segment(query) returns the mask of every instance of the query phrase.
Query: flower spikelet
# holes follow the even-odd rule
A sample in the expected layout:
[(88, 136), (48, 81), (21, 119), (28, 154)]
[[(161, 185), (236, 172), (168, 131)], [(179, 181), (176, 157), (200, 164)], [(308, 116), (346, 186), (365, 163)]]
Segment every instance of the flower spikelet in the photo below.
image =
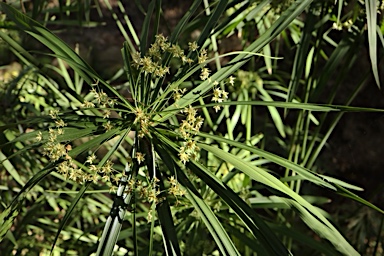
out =
[(145, 154), (141, 153), (142, 152), (137, 152), (136, 155), (136, 159), (139, 164), (145, 160)]
[(207, 52), (204, 48), (203, 50), (201, 50), (199, 55), (198, 58), (198, 64), (200, 64), (204, 63), (207, 59)]
[(197, 42), (195, 40), (194, 42), (190, 42), (188, 43), (189, 51), (196, 51), (198, 48)]
[[(219, 89), (221, 88), (215, 86), (214, 88), (213, 89), (213, 96), (211, 100), (214, 102), (219, 103), (223, 102), (223, 100), (228, 98), (228, 95), (229, 93), (222, 89)], [(214, 108), (216, 112), (221, 109), (220, 105), (217, 105), (212, 108)], [(215, 83), (213, 84), (215, 85)]]
[(56, 119), (58, 116), (59, 110), (55, 109), (51, 109), (49, 112), (49, 116), (50, 115), (52, 119)]
[(169, 179), (170, 187), (168, 189), (168, 193), (174, 196), (175, 196), (176, 200), (177, 200), (176, 205), (179, 204), (178, 196), (184, 196), (186, 192), (185, 190), (181, 188), (180, 184), (178, 182), (173, 175)]
[(37, 142), (40, 142), (43, 138), (42, 132), (40, 131), (38, 131), (38, 133), (35, 138)]
[(210, 70), (207, 68), (203, 68), (201, 71), (200, 78), (203, 80), (207, 80), (209, 78)]
[[(199, 116), (195, 116), (197, 115), (197, 110), (191, 106), (190, 106), (181, 111), (181, 112), (185, 114), (186, 114), (186, 119), (182, 121), (178, 131), (180, 132), (181, 136), (185, 139), (189, 139), (191, 136), (191, 132), (193, 133), (197, 133), (201, 127), (203, 123), (203, 118)], [(183, 157), (184, 159), (184, 155), (182, 155)]]

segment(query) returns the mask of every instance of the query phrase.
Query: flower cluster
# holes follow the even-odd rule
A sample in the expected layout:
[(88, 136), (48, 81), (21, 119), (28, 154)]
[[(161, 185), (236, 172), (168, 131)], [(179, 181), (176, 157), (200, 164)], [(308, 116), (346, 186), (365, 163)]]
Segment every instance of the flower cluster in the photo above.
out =
[(184, 164), (189, 161), (189, 159), (195, 160), (198, 158), (198, 154), (200, 150), (200, 149), (197, 145), (196, 147), (196, 142), (191, 139), (185, 142), (184, 141), (184, 146), (180, 147), (179, 157), (182, 163)]
[(174, 101), (177, 102), (184, 94), (187, 90), (186, 88), (181, 89), (177, 88), (172, 91), (174, 91), (173, 96)]
[(167, 180), (169, 180), (170, 186), (169, 190), (168, 188), (168, 193), (172, 195), (176, 198), (176, 205), (177, 205), (181, 202), (178, 200), (178, 196), (184, 196), (186, 192), (185, 190), (181, 188), (179, 183), (178, 182), (175, 178), (176, 177), (172, 176)]
[(105, 130), (108, 131), (112, 129), (113, 127), (113, 126), (109, 120), (102, 125)]
[(350, 29), (352, 27), (353, 23), (352, 19), (350, 19), (346, 21), (342, 23), (341, 24), (338, 20), (338, 22), (334, 22), (332, 26), (332, 30), (333, 29), (341, 31), (343, 28)]
[[(46, 142), (43, 147), (45, 155), (52, 161), (64, 160), (56, 166), (57, 172), (63, 175), (67, 179), (72, 180), (81, 184), (85, 182), (92, 182), (97, 183), (101, 181), (109, 185), (109, 186), (113, 192), (117, 188), (111, 183), (118, 184), (121, 177), (115, 175), (112, 161), (109, 160), (101, 167), (95, 164), (96, 156), (93, 154), (88, 156), (85, 162), (85, 164), (87, 171), (80, 169), (69, 154), (69, 153), (72, 148), (70, 144), (64, 144), (59, 142), (57, 137), (65, 133), (63, 129), (67, 124), (58, 116), (58, 110), (51, 110), (49, 113), (55, 124), (55, 128), (49, 128), (48, 133), (48, 138), (46, 138)], [(36, 141), (42, 141), (44, 138), (43, 133), (39, 131), (36, 137)]]
[(200, 52), (199, 56), (198, 57), (198, 64), (204, 64), (202, 63), (206, 62), (207, 58), (208, 58), (206, 49), (202, 49)]
[[(64, 134), (64, 132), (63, 128), (67, 125), (58, 115), (58, 110), (51, 110), (50, 109), (49, 114), (54, 121), (56, 126), (54, 127), (56, 128), (49, 128), (48, 134), (49, 136), (45, 144), (44, 145), (44, 155), (48, 156), (49, 159), (53, 162), (58, 160), (63, 157), (66, 159), (70, 159), (70, 156), (66, 153), (71, 149), (70, 145), (61, 144), (61, 143), (57, 141), (57, 137)], [(41, 141), (44, 139), (41, 131), (39, 131), (36, 137), (36, 141)]]
[[(118, 173), (114, 170), (112, 161), (108, 160), (103, 166), (98, 166), (96, 156), (92, 154), (88, 156), (82, 168), (80, 168), (68, 153), (71, 149), (70, 145), (60, 143), (57, 138), (64, 133), (64, 128), (67, 124), (63, 120), (59, 118), (57, 110), (51, 110), (49, 113), (55, 124), (55, 128), (50, 128), (48, 133), (49, 135), (44, 146), (44, 152), (51, 161), (63, 160), (56, 168), (58, 172), (68, 179), (81, 183), (88, 182), (92, 182), (97, 183), (102, 182), (109, 185), (112, 191), (115, 190), (123, 174)], [(177, 59), (183, 64), (191, 64), (195, 62), (187, 56), (179, 45), (169, 43), (166, 37), (162, 35), (157, 35), (155, 41), (150, 47), (145, 55), (138, 52), (132, 54), (132, 65), (141, 71), (150, 74), (157, 78), (163, 77), (170, 73), (170, 67), (164, 66), (162, 58), (168, 54)], [(194, 137), (202, 127), (204, 120), (192, 106), (189, 106), (180, 111), (185, 117), (180, 123), (178, 132), (183, 140), (178, 153), (180, 163), (185, 165), (188, 161), (197, 159), (199, 152), (199, 148), (196, 144)], [(196, 52), (197, 58), (196, 63), (201, 67), (200, 80), (210, 83), (213, 88), (213, 95), (211, 100), (216, 103), (221, 103), (223, 100), (228, 98), (228, 94), (218, 82), (214, 81), (212, 86), (210, 78), (211, 70), (206, 66), (208, 57), (207, 50), (203, 49), (199, 51), (199, 47), (196, 42), (192, 42), (187, 45), (190, 52)], [(111, 130), (113, 127), (109, 119), (111, 115), (111, 110), (117, 103), (117, 101), (109, 97), (108, 94), (98, 87), (98, 83), (92, 85), (91, 93), (93, 94), (93, 100), (83, 102), (82, 107), (89, 108), (93, 108), (96, 106), (101, 109), (102, 117), (106, 119), (103, 126), (106, 131)], [(143, 182), (139, 180), (129, 180), (127, 190), (132, 191), (138, 191), (140, 197), (144, 198), (150, 203), (158, 204), (161, 200), (160, 192), (158, 181), (155, 177), (151, 182)], [(152, 125), (151, 114), (147, 111), (147, 107), (136, 103), (134, 124), (137, 124), (138, 136), (141, 138), (149, 134)], [(185, 192), (173, 176), (169, 180), (170, 186), (167, 193), (175, 196), (178, 202), (177, 197), (183, 196)], [(185, 94), (187, 89), (177, 88), (173, 90), (173, 99), (176, 103)], [(134, 156), (139, 165), (145, 161), (145, 155), (139, 152)], [(36, 138), (39, 141), (43, 140), (43, 133), (39, 132)], [(234, 77), (229, 77), (229, 84), (234, 84)], [(217, 111), (221, 108), (218, 105), (213, 108)], [(148, 218), (152, 218), (151, 211), (148, 214)]]
[(85, 182), (92, 182), (96, 184), (100, 181), (107, 183), (111, 190), (111, 191), (115, 191), (116, 187), (112, 183), (118, 184), (120, 177), (114, 175), (113, 163), (109, 159), (104, 166), (100, 167), (92, 162), (97, 158), (93, 154), (88, 157), (86, 162), (88, 171), (86, 172), (76, 166), (71, 158), (61, 163), (56, 167), (57, 171), (65, 177), (81, 184)]
[(195, 50), (196, 52), (199, 47), (200, 46), (198, 46), (196, 41), (192, 42), (189, 42), (188, 45), (189, 51), (194, 52)]
[(143, 109), (139, 107), (137, 107), (134, 113), (135, 113), (136, 117), (134, 121), (135, 124), (138, 123), (140, 124), (140, 129), (139, 127), (138, 136), (141, 138), (143, 138), (145, 134), (148, 134), (149, 132), (149, 127), (153, 124), (151, 120), (150, 122), (150, 115), (146, 113), (145, 113)]
[[(153, 74), (157, 77), (163, 77), (171, 72), (168, 66), (162, 66), (161, 62), (162, 60), (162, 55), (167, 52), (171, 54), (175, 58), (179, 58), (183, 64), (192, 64), (193, 60), (187, 57), (184, 52), (179, 45), (176, 44), (172, 45), (169, 43), (167, 38), (161, 34), (155, 36), (155, 41), (148, 50), (147, 56), (142, 56), (140, 52), (132, 54), (133, 65), (136, 69), (140, 69), (147, 73)], [(197, 45), (195, 42), (190, 44), (190, 49), (197, 49)]]
[[(98, 85), (98, 80), (96, 83), (92, 84), (93, 89), (92, 87), (91, 92), (93, 96), (93, 100), (92, 101), (84, 100), (80, 107), (83, 108), (93, 108), (96, 106), (99, 108), (101, 108), (101, 112), (104, 119), (108, 119), (109, 118), (111, 114), (111, 110), (108, 108), (112, 108), (117, 104), (117, 100), (115, 99), (110, 98), (107, 93), (106, 93), (101, 89), (97, 89)], [(113, 126), (110, 121), (106, 121), (103, 125), (104, 129), (107, 131), (112, 130)]]
[[(147, 222), (151, 222), (153, 218), (153, 212), (154, 206), (162, 202), (166, 198), (160, 195), (165, 192), (160, 190), (159, 183), (158, 185), (159, 181), (155, 176), (150, 182), (147, 176), (147, 180), (135, 180), (137, 181), (129, 180), (127, 188), (125, 192), (127, 193), (131, 193), (134, 191), (136, 191), (140, 198), (144, 200), (150, 204), (153, 206), (149, 209), (147, 216)], [(185, 195), (186, 191), (183, 189), (181, 187), (177, 180), (172, 175), (169, 179), (170, 187), (166, 190), (168, 194), (173, 195), (176, 199), (176, 205), (180, 204), (179, 198)]]
[(193, 160), (197, 159), (199, 149), (196, 145), (195, 141), (192, 140), (193, 135), (197, 133), (200, 129), (204, 123), (204, 119), (200, 116), (196, 116), (198, 111), (191, 106), (190, 106), (181, 111), (186, 115), (186, 119), (182, 121), (179, 127), (178, 131), (184, 140), (185, 138), (184, 146), (180, 147), (179, 157), (182, 163), (184, 164), (190, 160), (188, 159), (193, 159)]
[(141, 164), (141, 162), (144, 162), (145, 158), (145, 154), (141, 153), (142, 152), (137, 152), (136, 155), (136, 162), (137, 160), (138, 164)]
[[(217, 86), (220, 84), (216, 81), (212, 84), (214, 84), (213, 92), (213, 96), (211, 100), (214, 102), (219, 103), (223, 102), (223, 100), (228, 98), (228, 95), (229, 93), (222, 89), (221, 89)], [(221, 109), (220, 105), (215, 105), (214, 108), (216, 112), (220, 110)], [(234, 79), (232, 76), (228, 79), (230, 79), (230, 84), (232, 84), (234, 83)]]
[(204, 120), (201, 116), (196, 116), (197, 114), (197, 110), (191, 106), (190, 106), (181, 111), (181, 112), (185, 114), (186, 115), (186, 119), (182, 121), (178, 130), (181, 135), (184, 139), (190, 139), (192, 134), (191, 133), (195, 134), (199, 131), (203, 124)]
[(141, 180), (137, 180), (136, 184), (135, 185), (137, 190), (140, 197), (146, 199), (148, 203), (153, 203), (157, 204), (163, 200), (164, 199), (157, 197), (159, 196), (161, 192), (158, 184), (159, 180), (155, 177), (156, 178), (153, 178), (151, 182), (144, 182)]
[(114, 107), (114, 106), (116, 103), (116, 99), (111, 99), (103, 90), (97, 91), (94, 86), (94, 88), (91, 89), (91, 93), (95, 94), (94, 95), (94, 100), (101, 108)]
[(208, 79), (210, 74), (210, 70), (207, 68), (203, 68), (201, 71), (200, 77), (203, 81)]
[[(93, 93), (94, 97), (94, 102), (101, 108), (103, 108), (103, 118), (106, 119), (110, 117), (111, 113), (111, 112), (108, 108), (113, 108), (116, 103), (117, 103), (116, 99), (112, 99), (102, 90), (97, 91), (96, 88), (92, 88), (90, 93)], [(96, 105), (92, 102), (84, 101), (85, 102), (81, 105), (84, 107), (93, 107)], [(107, 125), (103, 127), (107, 130), (109, 130), (112, 128)]]

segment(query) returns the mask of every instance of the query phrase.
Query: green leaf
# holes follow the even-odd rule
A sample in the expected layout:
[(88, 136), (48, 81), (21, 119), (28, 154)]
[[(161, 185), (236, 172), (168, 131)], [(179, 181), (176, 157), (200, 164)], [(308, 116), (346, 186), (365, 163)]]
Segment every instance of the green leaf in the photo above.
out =
[(296, 227), (287, 227), (282, 225), (270, 224), (273, 229), (280, 234), (293, 239), (302, 245), (306, 248), (312, 248), (316, 250), (318, 252), (322, 252), (324, 256), (325, 255), (334, 256), (340, 256), (340, 252), (335, 251), (335, 250), (331, 245), (326, 243), (323, 241), (308, 235), (308, 233), (306, 232), (299, 232), (301, 231), (294, 228)]
[(113, 137), (117, 135), (120, 131), (118, 128), (115, 128), (103, 134), (99, 135), (96, 137), (74, 148), (70, 151), (67, 153), (73, 158), (79, 154), (93, 148), (97, 148), (105, 142), (109, 140)]
[(67, 210), (63, 218), (60, 222), (56, 235), (52, 244), (51, 250), (51, 254), (52, 253), (55, 246), (58, 238), (67, 221), (68, 221), (74, 209), (80, 200), (83, 196), (88, 187), (91, 185), (91, 182), (86, 182), (88, 183), (85, 183), (72, 201), (70, 206)]
[[(276, 107), (273, 107), (269, 105), (268, 108), (269, 111), (276, 128), (281, 136), (281, 137), (285, 138), (286, 137), (284, 124), (281, 117), (279, 112), (277, 111)], [(269, 102), (273, 102), (273, 100), (271, 96), (268, 93), (262, 86), (257, 86), (258, 89), (262, 95), (262, 100), (269, 103)]]
[[(213, 191), (225, 201), (238, 216), (255, 238), (259, 240), (263, 248), (259, 253), (268, 252), (272, 255), (288, 255), (289, 253), (282, 243), (277, 238), (275, 235), (259, 216), (239, 196), (220, 180), (209, 170), (203, 165), (197, 162), (188, 163), (187, 167), (190, 169), (206, 183), (210, 186)], [(193, 193), (198, 194), (197, 191), (183, 172), (177, 169), (177, 165), (172, 162), (175, 161), (172, 157), (175, 153), (167, 153), (167, 151), (171, 149), (164, 150), (161, 148), (168, 144), (172, 148), (176, 148), (175, 143), (159, 134), (160, 142), (155, 143), (156, 150), (160, 155), (161, 158), (174, 175), (178, 177), (179, 182), (185, 187), (188, 187)]]
[[(204, 201), (201, 196), (190, 182), (180, 170), (179, 170), (177, 175), (179, 180), (181, 184), (186, 186), (187, 193), (187, 197), (191, 202), (195, 208), (198, 212), (204, 223), (210, 232), (218, 246), (220, 250), (223, 255), (240, 255), (236, 248), (221, 224), (215, 215), (209, 207)], [(171, 156), (173, 155), (167, 155), (166, 151), (165, 151), (158, 146), (161, 144), (154, 144), (168, 168), (172, 170), (179, 169), (178, 166), (174, 164), (174, 160)]]
[(0, 242), (6, 233), (12, 225), (14, 220), (17, 216), (19, 212), (19, 208), (23, 205), (26, 194), (30, 190), (44, 178), (52, 172), (55, 163), (51, 163), (43, 169), (38, 173), (33, 176), (22, 188), (16, 196), (8, 207), (0, 215)]
[(339, 185), (335, 184), (335, 185), (338, 190), (337, 192), (342, 195), (346, 197), (350, 198), (377, 211), (383, 214), (384, 214), (384, 210), (381, 209), (369, 202), (363, 199), (355, 194), (351, 192)]
[(186, 197), (188, 198), (195, 208), (204, 222), (220, 249), (222, 255), (240, 255), (240, 254), (234, 245), (232, 241), (218, 219), (209, 207), (201, 197), (200, 195), (197, 195), (187, 188), (186, 187), (187, 193)]
[(315, 23), (314, 18), (315, 18), (312, 12), (310, 12), (307, 17), (300, 41), (300, 43), (296, 51), (295, 58), (293, 64), (293, 68), (290, 81), (288, 88), (288, 92), (287, 103), (292, 101), (299, 86), (300, 79), (302, 79), (303, 74), (306, 69), (307, 64), (306, 60), (308, 55), (310, 45), (312, 37), (312, 32), (314, 29)]
[(8, 172), (12, 178), (22, 186), (26, 185), (15, 168), (12, 164), (3, 153), (3, 152), (0, 151), (0, 162), (3, 166)]
[(146, 11), (145, 18), (143, 23), (143, 27), (140, 38), (140, 50), (141, 54), (145, 54), (147, 50), (148, 44), (148, 43), (152, 42), (148, 40), (150, 24), (152, 18), (152, 14), (154, 10), (155, 6), (155, 4), (157, 0), (152, 0), (149, 5), (148, 8), (147, 13)]
[[(66, 60), (72, 60), (72, 62), (68, 62), (71, 67), (89, 84), (92, 84), (94, 79), (98, 79), (99, 77), (93, 69), (75, 52), (64, 42), (59, 38), (37, 22), (16, 10), (16, 9), (4, 3), (0, 3), (0, 6), (10, 19), (11, 19), (21, 28), (27, 33), (31, 35), (48, 47), (57, 55), (66, 58)], [(78, 65), (72, 65), (72, 63), (75, 63)]]
[(377, 1), (375, 0), (366, 0), (365, 2), (367, 21), (368, 38), (369, 48), (369, 53), (371, 61), (371, 65), (373, 73), (377, 85), (380, 89), (380, 83), (378, 70), (377, 55), (377, 37), (376, 33), (377, 19)]
[[(58, 238), (67, 221), (68, 221), (74, 209), (78, 203), (85, 193), (88, 188), (91, 184), (91, 182), (86, 182), (88, 183), (85, 183), (77, 194), (75, 198), (66, 212), (65, 215), (61, 221), (52, 246), (51, 251), (52, 252), (54, 248)], [(130, 129), (126, 129), (124, 133), (109, 151), (104, 155), (103, 159), (99, 162), (98, 166), (101, 168), (117, 149), (121, 144), (129, 133)], [(111, 134), (106, 133), (108, 138)], [(117, 231), (120, 232), (120, 230)], [(103, 136), (98, 136), (101, 137)], [(71, 150), (70, 153), (72, 152)]]
[[(325, 181), (320, 177), (316, 174), (305, 168), (282, 157), (273, 154), (268, 152), (254, 147), (248, 146), (242, 143), (226, 139), (221, 137), (208, 134), (204, 133), (199, 133), (200, 136), (208, 138), (224, 143), (235, 146), (241, 149), (247, 150), (255, 154), (265, 158), (288, 169), (293, 170), (305, 179), (314, 183), (322, 186), (327, 187), (333, 190), (337, 190), (332, 185)], [(201, 144), (202, 148), (206, 147), (213, 150), (216, 150), (216, 148), (207, 145)]]
[(156, 206), (157, 213), (159, 218), (162, 230), (163, 239), (165, 247), (166, 255), (181, 255), (177, 235), (175, 229), (172, 215), (169, 204), (167, 198), (166, 200), (162, 202)]
[(13, 48), (20, 54), (24, 57), (31, 63), (35, 66), (37, 67), (41, 65), (40, 64), (39, 61), (35, 58), (19, 44), (9, 36), (5, 33), (2, 31), (0, 31), (0, 38), (1, 38), (8, 44)]
[[(30, 190), (36, 185), (43, 179), (52, 172), (55, 165), (59, 164), (62, 160), (61, 160), (54, 162), (50, 163), (40, 171), (36, 174), (32, 176), (32, 177), (22, 188), (17, 195), (13, 200), (11, 204), (12, 205), (16, 203), (16, 205), (18, 201), (22, 201), (24, 198), (26, 193)], [(18, 197), (23, 197), (21, 198)]]
[(228, 0), (222, 0), (218, 2), (217, 5), (212, 13), (209, 18), (205, 26), (201, 32), (201, 33), (197, 42), (198, 45), (201, 46), (206, 42), (218, 20), (224, 11), (228, 3)]
[(301, 216), (308, 226), (310, 226), (313, 230), (326, 239), (333, 243), (336, 249), (345, 254), (350, 255), (359, 255), (355, 250), (326, 218), (322, 215), (318, 209), (317, 209), (279, 180), (262, 169), (243, 161), (237, 157), (218, 148), (199, 143), (198, 146), (210, 152), (225, 161), (230, 163), (256, 181), (262, 183), (283, 193), (295, 200), (292, 204), (294, 206), (303, 214)]
[(217, 195), (221, 197), (238, 216), (242, 220), (246, 227), (258, 241), (260, 241), (263, 249), (257, 253), (269, 252), (272, 255), (289, 255), (289, 253), (273, 232), (264, 221), (264, 220), (255, 213), (244, 200), (240, 198), (237, 194), (214, 175), (203, 165), (202, 165), (197, 162), (193, 162), (193, 164), (188, 164), (188, 167), (214, 190)]
[(338, 251), (346, 255), (361, 255), (356, 251), (343, 239), (345, 241), (339, 241), (341, 235), (336, 232), (330, 228), (326, 227), (319, 219), (299, 203), (293, 200), (282, 198), (280, 199), (284, 201), (288, 204), (293, 205), (299, 212), (300, 216), (307, 225), (321, 237), (326, 239), (330, 241)]
[[(303, 0), (301, 1), (297, 1), (289, 7), (271, 27), (267, 29), (265, 33), (261, 35), (258, 39), (245, 49), (244, 52), (249, 52), (256, 53), (260, 51), (263, 47), (269, 43), (281, 32), (290, 25), (291, 22), (303, 11), (308, 7), (312, 0)], [(196, 101), (200, 96), (198, 95), (204, 94), (213, 87), (210, 85), (209, 81), (205, 81), (190, 91), (181, 98), (178, 102), (178, 108), (173, 105), (165, 109), (164, 112), (167, 114), (158, 119), (161, 121), (166, 120), (171, 116), (179, 109), (189, 105)], [(249, 60), (249, 57), (253, 57), (253, 54), (241, 54), (235, 58), (231, 61), (224, 67), (211, 76), (211, 81), (222, 81), (226, 78), (231, 75)]]
[(19, 211), (17, 209), (21, 206), (22, 202), (23, 201), (19, 201), (18, 205), (14, 205), (13, 207), (9, 207), (4, 210), (0, 215), (0, 243), (6, 235), (7, 233), (11, 228), (13, 224), (14, 219), (18, 216)]

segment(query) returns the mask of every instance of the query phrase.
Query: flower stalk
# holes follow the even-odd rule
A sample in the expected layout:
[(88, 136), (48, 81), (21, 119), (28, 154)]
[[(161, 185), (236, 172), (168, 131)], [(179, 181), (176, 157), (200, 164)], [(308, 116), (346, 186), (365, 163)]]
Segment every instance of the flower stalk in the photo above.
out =
[[(123, 176), (120, 180), (112, 208), (103, 231), (102, 236), (100, 240), (97, 252), (97, 256), (108, 256), (112, 255), (114, 247), (117, 241), (122, 225), (125, 215), (126, 209), (130, 203), (132, 197), (132, 193), (128, 192), (129, 181), (132, 177), (132, 172), (127, 179), (127, 176)], [(130, 172), (128, 164), (126, 164), (125, 170), (126, 174)]]

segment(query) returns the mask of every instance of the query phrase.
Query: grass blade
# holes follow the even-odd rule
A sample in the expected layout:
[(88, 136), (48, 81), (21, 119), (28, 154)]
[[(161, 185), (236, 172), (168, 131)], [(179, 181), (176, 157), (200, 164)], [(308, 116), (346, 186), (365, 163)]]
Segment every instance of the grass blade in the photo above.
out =
[(202, 219), (219, 247), (221, 251), (222, 255), (229, 255), (233, 256), (236, 255), (240, 255), (227, 233), (213, 212), (201, 197), (200, 195), (197, 195), (187, 188), (186, 187), (187, 193), (187, 197), (192, 203)]
[[(249, 151), (255, 154), (265, 158), (288, 169), (290, 169), (296, 172), (304, 178), (318, 185), (329, 188), (333, 190), (336, 190), (334, 186), (323, 180), (321, 177), (307, 169), (284, 158), (263, 150), (245, 145), (242, 143), (230, 140), (216, 136), (204, 133), (199, 133), (200, 136), (208, 138), (237, 147), (240, 149), (244, 149)], [(210, 150), (216, 150), (216, 148), (207, 145), (201, 144), (201, 148), (206, 148)]]
[[(301, 1), (297, 1), (289, 7), (271, 27), (267, 29), (265, 33), (261, 35), (258, 39), (245, 49), (244, 52), (249, 52), (256, 53), (260, 51), (263, 47), (269, 43), (282, 31), (287, 28), (296, 17), (303, 11), (308, 7), (312, 0), (303, 0)], [(202, 83), (196, 87), (188, 93), (183, 96), (178, 102), (178, 106), (177, 108), (173, 105), (165, 109), (164, 112), (169, 112), (161, 118), (158, 119), (162, 121), (167, 119), (175, 113), (176, 109), (183, 108), (191, 104), (196, 101), (200, 96), (198, 95), (205, 94), (212, 87), (207, 80)], [(249, 60), (249, 58), (253, 56), (253, 54), (241, 54), (228, 63), (227, 65), (211, 76), (211, 81), (221, 81), (233, 74), (237, 70)]]
[(377, 37), (376, 33), (377, 19), (377, 1), (375, 0), (366, 0), (365, 2), (367, 21), (368, 38), (369, 46), (369, 53), (371, 61), (371, 65), (373, 73), (377, 85), (380, 89), (380, 83), (378, 70), (377, 55)]
[[(233, 209), (254, 237), (259, 240), (263, 248), (259, 253), (269, 252), (272, 255), (289, 255), (289, 253), (282, 243), (281, 243), (270, 229), (258, 215), (239, 196), (214, 175), (203, 165), (197, 162), (188, 163), (187, 167), (190, 169), (205, 182)], [(175, 148), (175, 144), (171, 141), (162, 136), (161, 142), (155, 144), (157, 151), (163, 160), (167, 165), (168, 169), (172, 171), (184, 187), (188, 187), (194, 194), (198, 194), (198, 192), (190, 182), (183, 172), (176, 167), (178, 167), (173, 161), (169, 154), (167, 152), (157, 145), (168, 145), (173, 148)]]
[(84, 194), (87, 189), (91, 184), (92, 183), (88, 182), (86, 183), (85, 183), (72, 201), (71, 205), (70, 206), (67, 210), (64, 217), (63, 218), (60, 223), (58, 230), (54, 239), (52, 243), (51, 252), (52, 253), (62, 229), (64, 228), (64, 226), (71, 216), (74, 209)]
[(312, 32), (315, 24), (314, 20), (314, 16), (311, 12), (305, 22), (304, 30), (301, 37), (300, 42), (298, 46), (293, 64), (293, 68), (290, 81), (288, 88), (288, 93), (287, 102), (292, 102), (295, 94), (298, 88), (301, 77), (302, 78), (303, 74), (306, 69), (306, 61), (308, 54), (309, 49), (312, 36)]
[(294, 200), (292, 204), (297, 209), (303, 213), (301, 216), (306, 224), (308, 225), (321, 236), (332, 242), (336, 249), (347, 255), (359, 255), (356, 251), (327, 219), (322, 215), (318, 209), (306, 201), (306, 200), (289, 188), (283, 183), (272, 175), (262, 169), (245, 162), (237, 157), (218, 148), (217, 148), (203, 144), (197, 144), (202, 148), (212, 153), (219, 158), (230, 163), (256, 181), (262, 183), (283, 193), (289, 196)]

